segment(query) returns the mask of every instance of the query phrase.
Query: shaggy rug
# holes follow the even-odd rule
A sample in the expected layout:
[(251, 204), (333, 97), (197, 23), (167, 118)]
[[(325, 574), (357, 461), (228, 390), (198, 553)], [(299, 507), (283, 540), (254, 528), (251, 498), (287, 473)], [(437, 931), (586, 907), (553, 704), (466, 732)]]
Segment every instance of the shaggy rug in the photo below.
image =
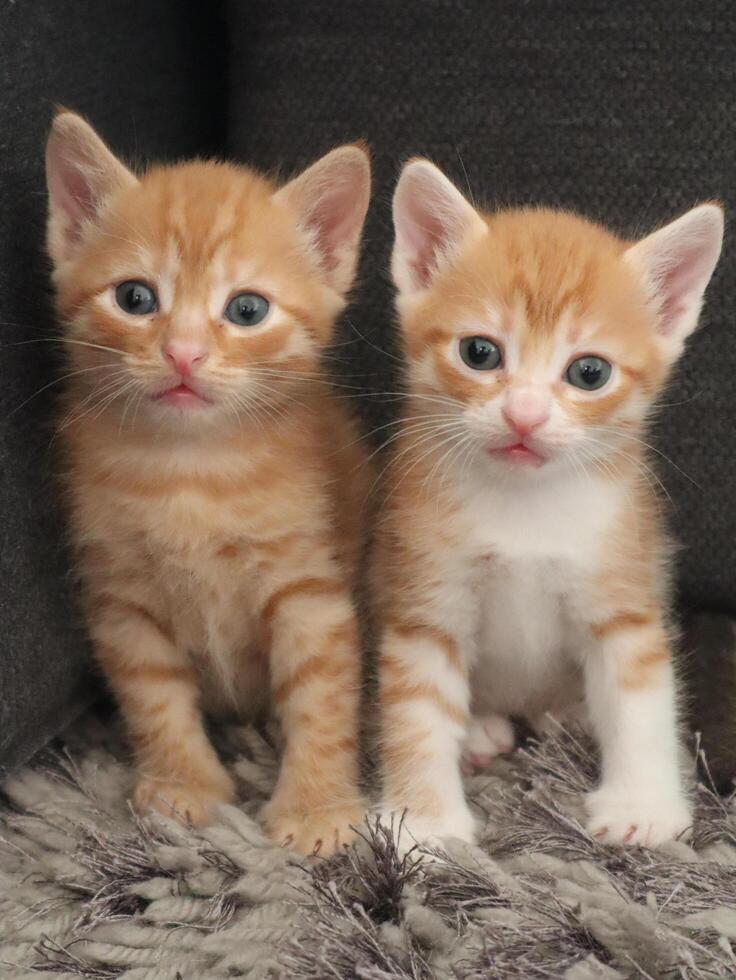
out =
[(196, 833), (157, 819), (139, 821), (127, 807), (132, 774), (117, 732), (90, 717), (66, 737), (64, 745), (6, 779), (0, 817), (0, 976), (5, 980), (36, 977), (102, 980), (204, 980), (230, 977), (393, 980), (509, 978), (587, 980), (736, 977), (736, 799), (722, 800), (701, 782), (693, 848), (678, 841), (657, 852), (613, 848), (591, 840), (582, 827), (581, 796), (595, 781), (596, 761), (586, 741), (565, 731), (528, 745), (467, 785), (484, 828), (478, 848), (448, 842), (446, 852), (397, 854), (392, 831), (366, 822), (357, 845), (329, 860), (301, 860), (267, 842), (254, 817), (274, 783), (278, 758), (268, 732), (236, 728), (218, 734), (219, 746), (239, 784), (243, 805), (227, 809), (218, 825)]

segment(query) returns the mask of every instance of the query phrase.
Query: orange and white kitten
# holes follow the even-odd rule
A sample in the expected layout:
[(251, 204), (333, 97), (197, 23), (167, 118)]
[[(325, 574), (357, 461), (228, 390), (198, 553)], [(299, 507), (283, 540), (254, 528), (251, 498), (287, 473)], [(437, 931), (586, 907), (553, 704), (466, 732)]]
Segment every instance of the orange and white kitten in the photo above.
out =
[(375, 568), (384, 624), (380, 661), (385, 813), (408, 810), (407, 827), (420, 841), (449, 835), (471, 840), (475, 826), (463, 794), (460, 767), (482, 766), (513, 745), (512, 714), (539, 726), (547, 713), (588, 718), (603, 756), (601, 786), (587, 798), (590, 832), (604, 841), (655, 845), (687, 831), (692, 815), (678, 760), (678, 723), (669, 620), (668, 547), (647, 475), (642, 435), (646, 419), (697, 321), (704, 293), (720, 253), (724, 219), (718, 205), (705, 204), (635, 244), (575, 215), (536, 208), (480, 215), (434, 165), (418, 159), (405, 166), (394, 196), (395, 245), (392, 263), (410, 387), (387, 483)]
[(369, 157), (361, 146), (339, 147), (280, 189), (248, 169), (214, 161), (155, 167), (136, 178), (80, 117), (65, 111), (55, 118), (47, 149), (49, 204), (48, 242), (69, 368), (61, 432), (64, 436), (72, 527), (81, 567), (89, 628), (97, 658), (119, 704), (134, 748), (139, 774), (133, 800), (140, 811), (153, 807), (199, 825), (211, 819), (215, 805), (234, 800), (234, 784), (215, 753), (203, 726), (203, 711), (252, 714), (270, 699), (281, 721), (286, 744), (278, 782), (264, 815), (272, 837), (300, 851), (332, 851), (364, 812), (357, 782), (357, 704), (360, 682), (359, 644), (350, 586), (359, 535), (359, 503), (352, 502), (348, 478), (357, 463), (334, 450), (355, 440), (320, 371), (320, 358), (352, 282), (370, 189)]

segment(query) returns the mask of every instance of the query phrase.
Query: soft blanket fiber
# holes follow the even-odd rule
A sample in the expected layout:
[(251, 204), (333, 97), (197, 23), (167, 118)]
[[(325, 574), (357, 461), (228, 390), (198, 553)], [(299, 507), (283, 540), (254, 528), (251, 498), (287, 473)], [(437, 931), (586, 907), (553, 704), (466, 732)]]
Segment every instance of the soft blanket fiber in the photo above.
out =
[(143, 980), (200, 980), (235, 977), (406, 979), (410, 978), (565, 978), (579, 980), (736, 977), (736, 799), (722, 800), (701, 783), (693, 847), (677, 841), (657, 852), (613, 848), (591, 840), (582, 827), (582, 794), (595, 782), (596, 760), (585, 740), (564, 731), (528, 746), (467, 785), (484, 830), (478, 848), (448, 842), (446, 852), (397, 854), (391, 830), (365, 824), (359, 844), (330, 860), (301, 860), (267, 842), (254, 816), (274, 785), (278, 758), (269, 733), (236, 728), (218, 734), (219, 748), (239, 782), (241, 805), (224, 811), (220, 823), (204, 831), (187, 830), (158, 819), (136, 820), (126, 803), (133, 777), (118, 733), (89, 717), (55, 750), (6, 780), (0, 815), (0, 975), (6, 980), (38, 977)]

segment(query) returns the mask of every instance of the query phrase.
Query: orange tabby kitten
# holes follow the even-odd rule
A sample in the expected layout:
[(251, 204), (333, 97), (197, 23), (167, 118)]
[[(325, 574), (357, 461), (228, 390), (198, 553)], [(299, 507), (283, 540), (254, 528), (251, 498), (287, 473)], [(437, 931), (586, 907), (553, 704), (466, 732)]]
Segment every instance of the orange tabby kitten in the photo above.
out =
[(359, 536), (359, 509), (348, 484), (357, 462), (334, 453), (355, 440), (321, 376), (319, 361), (352, 282), (371, 183), (367, 153), (359, 145), (337, 148), (281, 189), (248, 169), (211, 161), (152, 168), (138, 178), (121, 164), (80, 117), (65, 111), (55, 118), (46, 153), (49, 200), (48, 243), (70, 367), (63, 422), (73, 534), (79, 552), (89, 627), (98, 660), (117, 698), (134, 747), (139, 774), (133, 800), (140, 811), (153, 807), (198, 825), (212, 819), (214, 806), (234, 800), (234, 785), (204, 733), (202, 711), (254, 712), (270, 697), (283, 726), (285, 749), (278, 782), (264, 816), (273, 839), (302, 851), (328, 852), (345, 839), (364, 810), (357, 784), (357, 715), (359, 647), (350, 586)]
[(643, 426), (696, 321), (720, 250), (724, 218), (719, 207), (705, 204), (637, 243), (625, 242), (600, 226), (566, 213), (536, 209), (480, 215), (434, 165), (418, 159), (405, 167), (394, 196), (395, 243), (393, 269), (409, 374), (409, 392), (387, 487), (376, 568), (385, 626), (380, 660), (385, 812), (408, 810), (408, 829), (419, 839), (450, 836), (472, 839), (473, 821), (464, 798), (459, 770), (485, 766), (514, 743), (509, 715), (523, 716), (540, 728), (547, 711), (589, 720), (603, 755), (601, 786), (587, 799), (590, 831), (604, 841), (655, 845), (686, 832), (692, 816), (678, 761), (675, 679), (671, 659), (667, 546), (645, 463)]

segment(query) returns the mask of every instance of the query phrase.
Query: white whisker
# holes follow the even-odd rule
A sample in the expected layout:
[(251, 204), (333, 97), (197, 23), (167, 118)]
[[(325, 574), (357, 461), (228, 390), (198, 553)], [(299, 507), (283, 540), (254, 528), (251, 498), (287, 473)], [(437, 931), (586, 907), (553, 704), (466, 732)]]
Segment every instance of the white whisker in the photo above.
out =
[(55, 379), (41, 387), (8, 414), (2, 421), (6, 422), (42, 393), (56, 385), (68, 380), (73, 377), (93, 371), (101, 370), (116, 365), (112, 364), (102, 364), (75, 370)]

